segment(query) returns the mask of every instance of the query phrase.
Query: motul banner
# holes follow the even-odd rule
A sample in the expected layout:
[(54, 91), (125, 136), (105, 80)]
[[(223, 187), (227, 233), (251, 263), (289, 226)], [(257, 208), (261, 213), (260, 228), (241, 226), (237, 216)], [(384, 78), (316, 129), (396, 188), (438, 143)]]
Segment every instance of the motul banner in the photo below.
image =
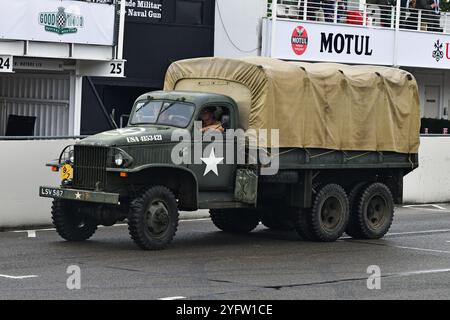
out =
[(340, 24), (315, 23), (302, 21), (282, 20), (277, 21), (276, 28), (274, 52), (271, 54), (271, 21), (266, 19), (263, 30), (263, 55), (287, 60), (333, 62), (357, 64), (391, 65), (445, 69), (450, 69), (450, 34), (404, 30), (400, 29), (396, 37), (395, 30), (380, 28)]
[[(394, 40), (395, 34), (394, 30), (378, 29), (341, 25), (315, 23), (300, 21), (291, 21), (281, 20), (276, 23), (275, 51), (271, 56), (282, 59), (306, 61), (323, 61), (347, 63), (372, 64), (389, 65), (393, 64), (394, 44)], [(270, 40), (264, 43), (263, 50), (263, 54), (270, 55)], [(266, 20), (265, 33), (271, 33), (272, 29), (270, 20)]]
[(92, 3), (77, 1), (47, 0), (0, 0), (0, 39), (23, 40), (51, 42), (66, 43), (73, 43), (97, 45), (114, 45), (115, 8), (113, 5)]

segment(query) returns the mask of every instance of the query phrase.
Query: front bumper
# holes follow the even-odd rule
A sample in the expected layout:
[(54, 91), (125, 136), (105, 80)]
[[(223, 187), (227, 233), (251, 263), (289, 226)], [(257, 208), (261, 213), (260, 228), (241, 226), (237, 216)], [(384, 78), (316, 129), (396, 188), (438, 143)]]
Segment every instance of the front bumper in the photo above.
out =
[(120, 205), (119, 198), (119, 194), (94, 191), (81, 190), (64, 188), (58, 188), (46, 186), (40, 186), (39, 191), (39, 196), (47, 198), (62, 199), (84, 202), (98, 203), (105, 204)]

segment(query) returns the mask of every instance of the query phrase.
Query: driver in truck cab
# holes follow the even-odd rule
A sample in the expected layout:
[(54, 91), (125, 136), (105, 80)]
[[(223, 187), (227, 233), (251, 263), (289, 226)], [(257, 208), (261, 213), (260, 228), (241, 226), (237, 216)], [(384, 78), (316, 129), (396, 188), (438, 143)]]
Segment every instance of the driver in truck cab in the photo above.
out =
[(206, 107), (202, 110), (200, 114), (200, 118), (202, 122), (202, 127), (201, 131), (204, 133), (211, 130), (216, 130), (222, 133), (224, 132), (224, 129), (221, 122), (217, 120), (216, 119), (215, 115), (216, 107)]

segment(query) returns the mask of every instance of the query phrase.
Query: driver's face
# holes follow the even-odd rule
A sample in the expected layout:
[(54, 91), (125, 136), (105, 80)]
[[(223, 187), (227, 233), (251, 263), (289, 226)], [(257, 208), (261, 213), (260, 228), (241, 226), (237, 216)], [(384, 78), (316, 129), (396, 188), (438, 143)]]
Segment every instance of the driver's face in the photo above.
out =
[(204, 121), (208, 121), (212, 120), (213, 116), (212, 112), (207, 110), (205, 110), (201, 112), (201, 120)]

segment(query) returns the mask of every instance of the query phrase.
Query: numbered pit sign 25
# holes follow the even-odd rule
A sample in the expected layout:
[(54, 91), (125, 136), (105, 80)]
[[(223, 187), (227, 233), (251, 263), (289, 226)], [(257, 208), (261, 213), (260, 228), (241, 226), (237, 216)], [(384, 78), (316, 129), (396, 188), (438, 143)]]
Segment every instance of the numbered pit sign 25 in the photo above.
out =
[(114, 61), (110, 61), (109, 64), (110, 70), (109, 70), (111, 78), (112, 77), (124, 77), (125, 63), (125, 61), (121, 60), (112, 60)]
[(13, 58), (12, 56), (0, 55), (0, 73), (12, 73), (13, 71)]

